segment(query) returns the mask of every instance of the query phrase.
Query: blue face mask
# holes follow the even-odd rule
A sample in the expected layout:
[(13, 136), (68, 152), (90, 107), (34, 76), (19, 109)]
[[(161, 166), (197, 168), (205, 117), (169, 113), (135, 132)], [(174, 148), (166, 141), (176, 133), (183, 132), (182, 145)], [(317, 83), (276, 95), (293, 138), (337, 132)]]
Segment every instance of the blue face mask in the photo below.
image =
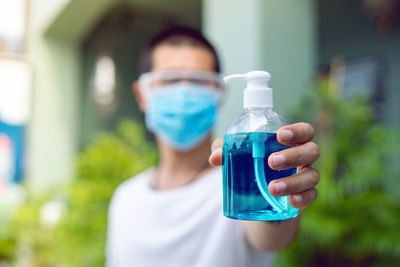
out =
[(208, 135), (216, 121), (217, 111), (220, 95), (220, 91), (209, 87), (187, 82), (189, 83), (177, 83), (159, 87), (156, 91), (151, 94), (148, 100), (146, 115), (146, 123), (147, 127), (177, 150), (187, 151), (193, 148), (201, 142)]

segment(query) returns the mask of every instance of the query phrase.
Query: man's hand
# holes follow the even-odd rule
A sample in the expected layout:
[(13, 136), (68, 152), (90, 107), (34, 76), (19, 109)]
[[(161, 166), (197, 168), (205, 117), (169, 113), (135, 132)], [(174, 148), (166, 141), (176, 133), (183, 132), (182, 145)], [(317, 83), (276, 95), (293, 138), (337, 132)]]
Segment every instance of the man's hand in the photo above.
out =
[[(316, 198), (318, 193), (315, 187), (319, 181), (319, 175), (317, 171), (312, 168), (312, 164), (319, 158), (319, 146), (312, 141), (314, 134), (314, 129), (309, 123), (297, 123), (296, 124), (288, 125), (280, 128), (277, 133), (277, 138), (280, 143), (287, 145), (296, 145), (296, 146), (271, 154), (268, 159), (268, 164), (272, 169), (279, 170), (297, 167), (299, 172), (295, 175), (271, 181), (268, 187), (271, 194), (275, 196), (281, 196), (290, 195), (289, 200), (289, 204), (296, 208), (303, 209), (312, 203)], [(212, 145), (212, 152), (209, 159), (210, 164), (215, 165), (222, 165), (222, 148), (223, 138), (217, 138)]]

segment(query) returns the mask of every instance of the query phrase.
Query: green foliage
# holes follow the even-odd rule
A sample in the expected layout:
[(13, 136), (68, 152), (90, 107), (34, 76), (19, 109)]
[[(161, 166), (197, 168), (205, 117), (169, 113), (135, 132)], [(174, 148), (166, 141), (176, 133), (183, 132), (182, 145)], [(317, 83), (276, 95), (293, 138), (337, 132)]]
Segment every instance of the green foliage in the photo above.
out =
[(7, 223), (8, 212), (5, 206), (0, 206), (0, 208), (2, 215), (0, 219), (0, 265), (1, 267), (1, 262), (6, 260), (9, 261), (13, 258), (14, 253), (16, 250), (16, 241), (13, 235), (8, 231)]
[(313, 166), (319, 170), (321, 179), (317, 187), (319, 194), (317, 201), (304, 210), (302, 215), (299, 235), (293, 244), (279, 255), (276, 262), (278, 266), (396, 266), (400, 261), (400, 202), (387, 185), (400, 187), (398, 173), (388, 159), (399, 155), (393, 155), (393, 151), (399, 151), (399, 136), (392, 133), (382, 125), (375, 121), (372, 110), (365, 100), (359, 99), (348, 101), (341, 100), (329, 91), (327, 82), (321, 84), (316, 94), (306, 99), (295, 111), (295, 121), (310, 121), (315, 127), (317, 132), (316, 141), (320, 146), (321, 155), (319, 161)]
[[(12, 255), (8, 254), (7, 259), (15, 262), (26, 258), (36, 266), (103, 266), (105, 258), (105, 246), (108, 205), (114, 190), (122, 181), (142, 171), (150, 165), (154, 165), (157, 159), (156, 149), (153, 145), (146, 142), (144, 130), (139, 124), (127, 121), (123, 121), (116, 133), (105, 133), (96, 138), (81, 154), (77, 161), (77, 177), (66, 186), (51, 190), (47, 195), (30, 194), (27, 202), (17, 210), (10, 224), (8, 231), (12, 236), (9, 243), (10, 249), (8, 250), (2, 247), (6, 242), (0, 242), (0, 253), (14, 250)], [(45, 225), (40, 218), (44, 203), (49, 201), (56, 201), (65, 205), (65, 214), (55, 226)]]

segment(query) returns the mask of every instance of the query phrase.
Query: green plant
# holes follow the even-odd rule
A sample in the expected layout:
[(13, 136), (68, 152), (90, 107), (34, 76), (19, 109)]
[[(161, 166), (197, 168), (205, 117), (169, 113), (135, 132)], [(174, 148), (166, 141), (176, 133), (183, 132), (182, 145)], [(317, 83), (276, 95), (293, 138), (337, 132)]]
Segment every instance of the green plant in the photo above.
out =
[[(103, 266), (105, 258), (105, 248), (108, 206), (114, 190), (120, 183), (156, 163), (157, 155), (154, 145), (146, 142), (144, 129), (139, 124), (125, 120), (120, 124), (117, 133), (104, 133), (97, 137), (79, 156), (77, 162), (77, 176), (67, 185), (51, 190), (46, 195), (29, 194), (28, 201), (18, 209), (9, 225), (9, 231), (12, 235), (11, 240), (19, 245), (14, 246), (14, 257), (7, 257), (15, 262), (27, 259), (36, 267), (53, 266)], [(43, 205), (50, 201), (60, 203), (66, 208), (64, 214), (55, 226), (45, 224), (41, 218), (43, 211)]]
[[(13, 259), (14, 253), (16, 250), (16, 241), (14, 237), (8, 230), (7, 220), (6, 216), (1, 216), (4, 218), (0, 218), (0, 265), (1, 267), (1, 263), (5, 261), (9, 261)], [(3, 212), (1, 213), (5, 212), (5, 207), (1, 206), (0, 209)]]
[(319, 170), (321, 179), (317, 187), (319, 194), (317, 201), (303, 211), (299, 234), (295, 241), (277, 257), (276, 265), (281, 266), (396, 266), (400, 261), (400, 203), (398, 197), (392, 193), (388, 185), (400, 187), (398, 179), (400, 174), (389, 163), (389, 158), (399, 156), (392, 154), (399, 151), (399, 135), (393, 134), (384, 126), (377, 122), (368, 102), (362, 99), (355, 99), (348, 101), (341, 100), (337, 94), (329, 88), (330, 81), (324, 80), (317, 89), (317, 94), (310, 96), (299, 105), (295, 111), (295, 121), (309, 121), (316, 127), (316, 141), (320, 145), (321, 155), (319, 161), (313, 166)]

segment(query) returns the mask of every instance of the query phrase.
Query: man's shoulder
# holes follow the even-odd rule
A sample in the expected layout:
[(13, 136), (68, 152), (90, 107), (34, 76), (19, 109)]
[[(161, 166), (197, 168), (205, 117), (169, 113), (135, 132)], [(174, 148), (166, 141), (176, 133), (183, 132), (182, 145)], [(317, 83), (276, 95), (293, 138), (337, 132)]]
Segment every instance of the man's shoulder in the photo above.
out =
[(122, 199), (129, 198), (136, 195), (141, 191), (146, 189), (147, 183), (147, 178), (152, 170), (154, 168), (149, 168), (144, 171), (126, 180), (119, 185), (115, 190), (112, 197), (111, 203), (114, 204), (120, 200)]

